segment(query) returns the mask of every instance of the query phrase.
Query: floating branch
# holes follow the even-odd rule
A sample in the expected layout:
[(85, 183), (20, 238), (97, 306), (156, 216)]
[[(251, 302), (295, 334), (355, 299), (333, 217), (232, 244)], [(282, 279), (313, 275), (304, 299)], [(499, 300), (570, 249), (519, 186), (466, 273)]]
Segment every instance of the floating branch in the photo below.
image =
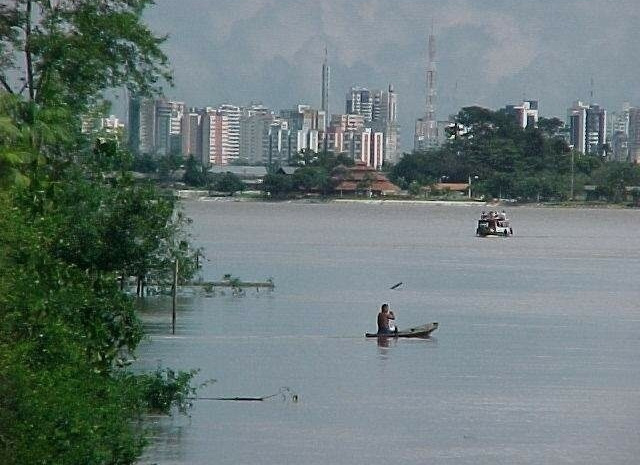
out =
[(265, 396), (259, 397), (203, 397), (189, 398), (192, 400), (206, 400), (229, 401), (239, 401), (260, 402), (278, 396), (282, 396), (283, 400), (287, 400), (287, 398), (290, 398), (292, 402), (297, 403), (299, 399), (298, 395), (294, 393), (287, 387), (282, 387), (279, 391), (273, 394)]
[(218, 287), (245, 288), (266, 288), (273, 289), (275, 285), (271, 277), (264, 281), (243, 281), (239, 278), (231, 276), (230, 274), (226, 274), (221, 281), (205, 281), (189, 282), (184, 285), (189, 286), (193, 286), (202, 287), (209, 292)]
[(404, 282), (398, 282), (398, 283), (394, 285), (389, 289), (394, 290), (400, 287), (403, 283)]

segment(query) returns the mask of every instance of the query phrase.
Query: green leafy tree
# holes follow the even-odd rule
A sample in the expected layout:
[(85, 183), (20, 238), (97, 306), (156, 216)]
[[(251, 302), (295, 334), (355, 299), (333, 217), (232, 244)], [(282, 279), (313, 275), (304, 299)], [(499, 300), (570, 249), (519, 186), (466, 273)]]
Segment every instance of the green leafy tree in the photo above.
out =
[(172, 179), (173, 173), (181, 167), (183, 160), (181, 156), (172, 154), (159, 158), (158, 163), (158, 176), (161, 181), (169, 181)]
[[(75, 1), (17, 0), (0, 8), (0, 58), (2, 62), (0, 83), (6, 91), (16, 94), (26, 93), (28, 102), (50, 108), (63, 103), (79, 114), (106, 89), (126, 85), (133, 94), (144, 93), (160, 89), (159, 79), (171, 80), (166, 57), (159, 47), (165, 38), (155, 36), (141, 21), (144, 9), (151, 4), (152, 0), (79, 0)], [(12, 68), (19, 78), (12, 81), (8, 72)]]
[(143, 173), (155, 173), (158, 169), (158, 162), (149, 154), (141, 154), (134, 157), (132, 168), (135, 171)]
[(272, 198), (284, 198), (290, 195), (294, 190), (293, 180), (290, 175), (275, 173), (267, 173), (263, 179), (262, 188), (265, 196)]
[(165, 57), (159, 47), (164, 39), (154, 36), (140, 20), (149, 0), (110, 0), (44, 1), (18, 0), (0, 5), (0, 209), (0, 376), (0, 456), (6, 464), (133, 464), (144, 446), (143, 431), (134, 424), (149, 407), (166, 412), (173, 406), (183, 407), (193, 372), (153, 378), (132, 374), (125, 369), (143, 335), (132, 298), (119, 291), (117, 276), (161, 276), (176, 259), (185, 277), (194, 272), (193, 255), (182, 232), (186, 219), (175, 209), (174, 200), (161, 194), (153, 185), (134, 183), (130, 173), (131, 157), (106, 138), (89, 141), (79, 136), (81, 114), (101, 100), (104, 89), (125, 85), (136, 94), (159, 90), (161, 81), (170, 79)]
[(185, 172), (183, 176), (183, 180), (187, 185), (195, 187), (206, 187), (208, 183), (208, 179), (207, 174), (203, 166), (191, 155), (187, 160), (185, 164)]
[(601, 195), (607, 198), (624, 198), (622, 188), (614, 186), (604, 173), (602, 157), (572, 153), (561, 135), (562, 122), (556, 118), (547, 119), (541, 118), (537, 127), (522, 128), (504, 110), (494, 111), (479, 107), (467, 107), (460, 110), (451, 125), (455, 130), (455, 135), (439, 148), (427, 151), (407, 154), (391, 169), (390, 179), (405, 189), (415, 182), (426, 186), (444, 177), (453, 182), (466, 182), (469, 177), (477, 178), (473, 189), (476, 196), (495, 197), (510, 197), (533, 201), (548, 200), (568, 200), (571, 196), (571, 184), (576, 191), (586, 184), (597, 180), (593, 177), (600, 172), (600, 184), (604, 185)]
[(231, 194), (240, 191), (240, 192), (246, 189), (246, 185), (242, 181), (236, 174), (229, 172), (224, 173), (218, 173), (212, 176), (210, 183), (210, 188), (216, 191), (223, 192), (227, 192)]

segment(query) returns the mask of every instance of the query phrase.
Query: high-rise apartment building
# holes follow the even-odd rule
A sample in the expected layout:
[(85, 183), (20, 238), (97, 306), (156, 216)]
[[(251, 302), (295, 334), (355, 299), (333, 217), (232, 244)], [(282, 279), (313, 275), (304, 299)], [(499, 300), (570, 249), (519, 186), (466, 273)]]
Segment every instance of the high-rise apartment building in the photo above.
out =
[(160, 99), (155, 101), (155, 131), (154, 146), (156, 155), (161, 156), (165, 156), (171, 154), (180, 154), (182, 150), (182, 126), (182, 119), (185, 113), (185, 104), (182, 102), (177, 102)]
[(576, 151), (587, 154), (601, 154), (606, 140), (606, 110), (597, 104), (587, 105), (577, 100), (568, 111), (569, 143)]
[(323, 128), (326, 126), (326, 112), (313, 109), (308, 105), (299, 105), (293, 109), (281, 110), (280, 114), (280, 118), (287, 122), (287, 129), (290, 133), (290, 142), (287, 150), (292, 153), (297, 153), (303, 150), (311, 150), (315, 152), (323, 150), (324, 132)]
[(576, 101), (568, 111), (569, 141), (570, 146), (575, 150), (582, 153), (586, 153), (586, 111), (589, 107), (580, 101)]
[(214, 108), (206, 107), (202, 119), (202, 159), (201, 161), (204, 166), (217, 165), (222, 165), (222, 148), (223, 126), (226, 126), (226, 119)]
[(267, 159), (269, 130), (275, 118), (272, 112), (267, 108), (261, 105), (254, 105), (243, 110), (240, 122), (240, 150), (239, 155), (241, 159), (246, 161), (251, 164), (260, 164), (265, 163)]
[(129, 146), (134, 154), (147, 154), (155, 156), (165, 156), (171, 154), (180, 154), (182, 150), (182, 121), (185, 110), (185, 103), (169, 101), (164, 99), (151, 100), (153, 99), (132, 97), (129, 101)]
[(346, 109), (344, 113), (362, 115), (365, 122), (372, 122), (373, 102), (371, 92), (366, 88), (357, 87), (353, 86), (346, 95)]
[(383, 133), (384, 159), (392, 163), (397, 163), (399, 156), (399, 127), (397, 117), (397, 95), (394, 90), (393, 85), (389, 83), (388, 90), (379, 90), (373, 91), (372, 120), (371, 127), (377, 131)]
[(607, 140), (609, 141), (610, 151), (607, 155), (608, 159), (614, 161), (627, 161), (628, 157), (628, 142), (629, 120), (629, 111), (630, 105), (626, 102), (623, 106), (622, 111), (610, 113), (607, 118)]
[(155, 109), (155, 102), (151, 99), (135, 97), (129, 98), (129, 119), (128, 123), (129, 139), (129, 147), (133, 154), (155, 154), (155, 132), (156, 128), (155, 119), (156, 114)]
[(214, 165), (227, 165), (239, 158), (240, 150), (240, 123), (241, 111), (239, 107), (227, 103), (216, 108), (207, 107), (204, 111), (202, 119), (202, 161), (205, 166)]
[(538, 111), (538, 101), (534, 100), (524, 100), (521, 104), (515, 105), (506, 105), (506, 112), (514, 118), (521, 128), (536, 127), (539, 118)]
[(239, 107), (231, 104), (223, 104), (218, 108), (218, 112), (226, 119), (225, 132), (223, 135), (222, 152), (219, 158), (220, 163), (215, 163), (217, 164), (226, 165), (239, 157), (240, 137), (240, 123), (241, 111)]
[(598, 105), (594, 104), (589, 106), (586, 111), (585, 129), (586, 133), (586, 140), (585, 145), (586, 153), (593, 154), (602, 154), (606, 140), (606, 110)]
[[(397, 119), (397, 96), (391, 83), (386, 90), (372, 90), (362, 87), (352, 87), (346, 95), (346, 115), (332, 115), (331, 125), (333, 132), (338, 125), (343, 127), (343, 131), (349, 130), (347, 123), (362, 122), (362, 127), (372, 128), (373, 133), (383, 133), (383, 158), (393, 163), (397, 162), (399, 149), (399, 127)], [(332, 146), (339, 137), (331, 136), (330, 141)], [(361, 118), (356, 121), (355, 116)]]
[(181, 123), (182, 145), (182, 154), (184, 158), (188, 158), (192, 156), (197, 160), (202, 160), (203, 122), (204, 111), (196, 108), (190, 108), (183, 116)]
[(628, 160), (636, 164), (640, 163), (640, 107), (629, 108), (628, 137)]
[(263, 163), (270, 165), (276, 163), (281, 166), (290, 163), (292, 158), (295, 153), (292, 149), (293, 147), (293, 139), (286, 120), (278, 118), (274, 118), (268, 130), (266, 141), (266, 156)]

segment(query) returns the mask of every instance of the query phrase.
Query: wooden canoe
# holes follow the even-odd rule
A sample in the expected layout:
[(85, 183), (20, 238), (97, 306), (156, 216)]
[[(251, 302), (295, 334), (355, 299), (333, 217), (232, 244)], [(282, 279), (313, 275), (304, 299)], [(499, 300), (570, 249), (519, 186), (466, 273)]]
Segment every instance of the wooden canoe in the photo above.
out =
[(400, 330), (395, 333), (384, 334), (372, 333), (365, 333), (365, 337), (380, 337), (393, 338), (397, 337), (416, 338), (423, 338), (427, 337), (434, 331), (438, 328), (438, 322), (433, 322), (423, 325)]

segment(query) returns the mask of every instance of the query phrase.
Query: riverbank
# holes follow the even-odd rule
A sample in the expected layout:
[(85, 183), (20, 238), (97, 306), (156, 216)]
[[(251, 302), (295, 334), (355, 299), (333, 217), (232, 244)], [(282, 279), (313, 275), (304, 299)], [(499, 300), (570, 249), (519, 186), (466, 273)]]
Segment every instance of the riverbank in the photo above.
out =
[(570, 208), (593, 209), (631, 209), (638, 208), (631, 205), (611, 204), (599, 202), (548, 202), (522, 203), (506, 201), (488, 202), (477, 200), (457, 200), (423, 199), (371, 198), (322, 198), (318, 197), (274, 200), (276, 199), (267, 199), (257, 196), (236, 195), (232, 196), (209, 196), (206, 191), (198, 191), (176, 191), (176, 196), (181, 200), (187, 200), (209, 202), (265, 202), (276, 203), (280, 202), (306, 204), (333, 203), (354, 203), (378, 205), (408, 204), (417, 205), (436, 205), (469, 207), (470, 206), (486, 207), (487, 209), (496, 208), (511, 208), (524, 207), (547, 208)]

